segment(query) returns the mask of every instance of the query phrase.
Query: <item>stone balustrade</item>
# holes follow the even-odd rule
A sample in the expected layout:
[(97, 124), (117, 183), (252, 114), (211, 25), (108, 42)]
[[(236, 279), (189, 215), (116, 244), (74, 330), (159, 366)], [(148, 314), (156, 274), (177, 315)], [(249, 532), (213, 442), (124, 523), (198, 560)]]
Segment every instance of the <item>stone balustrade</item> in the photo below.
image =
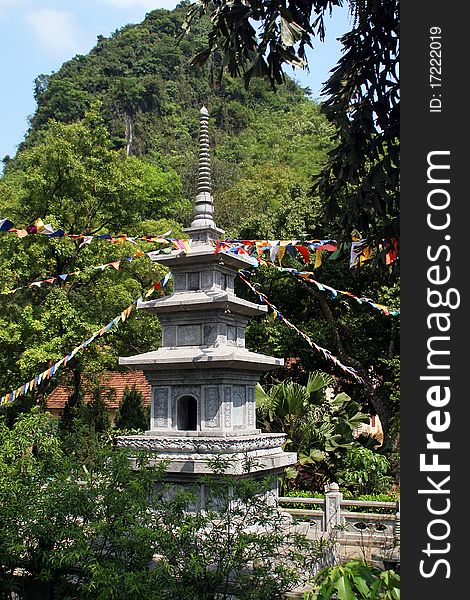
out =
[[(396, 563), (399, 563), (400, 523), (399, 502), (387, 502), (352, 500), (344, 500), (336, 482), (325, 486), (325, 498), (278, 497), (278, 503), (281, 508), (295, 518), (298, 523), (303, 522), (306, 526), (307, 536), (315, 539), (327, 536), (333, 536), (345, 547), (349, 548), (349, 555), (359, 554), (366, 555), (370, 558), (375, 555)], [(373, 511), (380, 509), (391, 509), (393, 513), (379, 513)], [(295, 504), (295, 508), (284, 506)]]

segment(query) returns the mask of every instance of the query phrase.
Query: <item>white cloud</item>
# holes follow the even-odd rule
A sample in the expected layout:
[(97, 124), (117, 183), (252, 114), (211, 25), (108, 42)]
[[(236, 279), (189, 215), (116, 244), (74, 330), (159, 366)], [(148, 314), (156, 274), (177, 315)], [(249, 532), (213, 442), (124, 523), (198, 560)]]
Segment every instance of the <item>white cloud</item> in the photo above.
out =
[(143, 8), (149, 10), (153, 10), (159, 8), (174, 8), (178, 2), (178, 0), (101, 0), (105, 3), (119, 8), (126, 9)]
[(48, 52), (55, 55), (70, 54), (74, 54), (80, 51), (84, 46), (81, 33), (76, 25), (74, 15), (68, 12), (60, 11), (53, 9), (40, 9), (26, 14), (25, 19), (40, 45)]
[(0, 0), (0, 16), (1, 16), (5, 14), (10, 10), (8, 9), (17, 9), (23, 4), (23, 0)]

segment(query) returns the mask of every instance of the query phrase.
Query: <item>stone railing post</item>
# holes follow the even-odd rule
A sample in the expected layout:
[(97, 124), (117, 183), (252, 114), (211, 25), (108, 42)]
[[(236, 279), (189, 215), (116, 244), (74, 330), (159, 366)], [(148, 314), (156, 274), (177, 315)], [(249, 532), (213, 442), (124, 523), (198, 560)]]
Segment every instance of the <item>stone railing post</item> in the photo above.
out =
[(394, 530), (395, 536), (395, 542), (400, 545), (400, 499), (398, 499), (397, 504), (397, 509), (395, 517), (395, 526)]
[(341, 512), (341, 508), (342, 494), (337, 483), (333, 482), (325, 485), (324, 523), (324, 532), (333, 532), (337, 526), (342, 525)]

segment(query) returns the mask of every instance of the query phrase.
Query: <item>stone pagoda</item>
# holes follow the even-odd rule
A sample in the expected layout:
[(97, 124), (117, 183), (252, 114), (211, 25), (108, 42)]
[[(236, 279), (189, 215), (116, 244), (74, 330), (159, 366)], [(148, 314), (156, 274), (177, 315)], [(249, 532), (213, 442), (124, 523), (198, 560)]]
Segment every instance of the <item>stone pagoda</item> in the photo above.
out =
[[(200, 111), (199, 176), (191, 226), (184, 230), (190, 237), (190, 251), (176, 250), (169, 254), (155, 256), (154, 260), (170, 269), (173, 277), (173, 293), (169, 296), (139, 303), (137, 307), (159, 316), (162, 326), (162, 346), (157, 350), (134, 356), (120, 358), (120, 364), (143, 371), (152, 389), (150, 430), (139, 436), (122, 436), (118, 438), (119, 445), (153, 452), (156, 462), (170, 460), (166, 478), (176, 484), (197, 483), (198, 476), (212, 474), (208, 461), (217, 456), (225, 457), (231, 461), (226, 474), (237, 476), (244, 474), (247, 456), (254, 459), (248, 476), (258, 478), (279, 474), (284, 467), (296, 462), (296, 454), (284, 452), (281, 446), (285, 438), (284, 434), (265, 434), (256, 428), (255, 401), (255, 387), (262, 373), (283, 365), (284, 360), (248, 351), (245, 346), (245, 329), (250, 318), (264, 314), (268, 308), (235, 296), (234, 281), (238, 270), (251, 265), (250, 258), (221, 251), (216, 254), (214, 242), (225, 233), (215, 224), (211, 180), (208, 127), (209, 113), (204, 106)], [(200, 485), (200, 503), (204, 504), (204, 486)]]

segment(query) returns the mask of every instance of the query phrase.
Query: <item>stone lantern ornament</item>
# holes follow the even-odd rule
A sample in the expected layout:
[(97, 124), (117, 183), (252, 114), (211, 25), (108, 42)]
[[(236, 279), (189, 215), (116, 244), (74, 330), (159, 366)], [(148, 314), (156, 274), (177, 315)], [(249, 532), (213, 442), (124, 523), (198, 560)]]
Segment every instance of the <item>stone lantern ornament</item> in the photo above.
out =
[[(279, 475), (285, 467), (296, 462), (296, 454), (281, 449), (286, 435), (262, 433), (256, 426), (255, 387), (262, 373), (283, 365), (284, 360), (249, 351), (245, 346), (245, 329), (250, 318), (266, 313), (267, 307), (244, 300), (234, 294), (234, 281), (237, 271), (251, 265), (249, 258), (220, 251), (216, 255), (213, 243), (225, 233), (215, 225), (211, 180), (208, 127), (209, 113), (205, 107), (200, 110), (199, 177), (191, 227), (184, 230), (190, 237), (191, 252), (176, 250), (167, 255), (156, 255), (152, 260), (169, 268), (173, 277), (173, 293), (165, 297), (139, 303), (138, 308), (157, 315), (162, 323), (162, 345), (158, 350), (118, 359), (121, 365), (143, 371), (152, 389), (150, 430), (143, 435), (118, 437), (118, 445), (153, 452), (156, 462), (169, 461), (166, 471), (167, 481), (177, 484), (197, 484), (200, 476), (214, 473), (209, 464), (215, 457), (226, 458), (230, 463), (225, 475), (258, 478)], [(199, 505), (204, 506), (204, 485), (199, 483)], [(247, 458), (254, 459), (248, 473), (244, 470)], [(273, 477), (273, 492), (277, 495), (277, 477)]]

